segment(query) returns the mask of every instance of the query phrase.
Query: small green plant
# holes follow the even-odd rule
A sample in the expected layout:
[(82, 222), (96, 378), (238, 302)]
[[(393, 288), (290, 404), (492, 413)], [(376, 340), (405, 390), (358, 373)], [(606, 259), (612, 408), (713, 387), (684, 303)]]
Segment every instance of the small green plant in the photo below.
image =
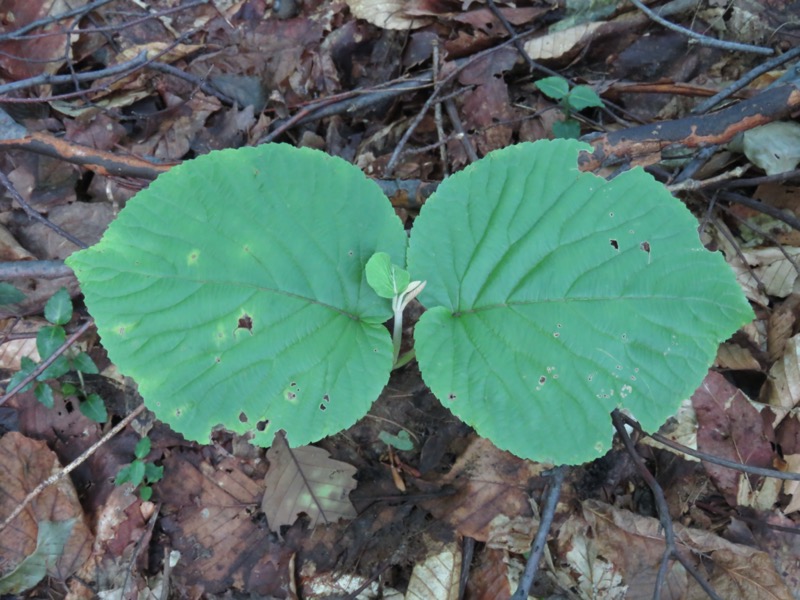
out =
[(399, 451), (409, 451), (414, 448), (414, 444), (410, 438), (408, 431), (404, 430), (400, 430), (397, 435), (392, 434), (386, 431), (382, 431), (378, 434), (381, 441)]
[(153, 491), (151, 485), (163, 478), (163, 466), (157, 466), (145, 460), (151, 449), (151, 440), (146, 436), (140, 439), (135, 446), (134, 453), (135, 459), (128, 465), (121, 468), (116, 477), (115, 482), (116, 485), (122, 485), (126, 483), (131, 483), (134, 488), (138, 488), (141, 500), (146, 501), (150, 500)]
[(564, 115), (564, 120), (553, 124), (553, 132), (556, 137), (566, 139), (578, 139), (580, 135), (580, 123), (572, 117), (573, 112), (577, 112), (592, 107), (603, 107), (603, 101), (593, 89), (584, 85), (575, 86), (570, 90), (568, 81), (564, 77), (554, 76), (537, 81), (536, 85), (541, 92), (550, 98), (557, 101)]
[[(48, 381), (53, 380), (52, 385), (59, 385), (61, 394), (66, 397), (76, 397), (80, 403), (80, 409), (83, 414), (96, 422), (103, 423), (107, 421), (107, 411), (102, 399), (97, 393), (88, 393), (84, 384), (83, 374), (97, 374), (98, 370), (91, 358), (84, 352), (69, 348), (31, 382), (20, 391), (27, 391), (33, 387), (35, 397), (48, 408), (54, 407), (53, 389)], [(42, 362), (52, 356), (66, 341), (66, 333), (64, 327), (72, 318), (73, 308), (71, 299), (66, 289), (62, 288), (47, 301), (44, 312), (45, 317), (52, 325), (42, 327), (37, 334), (37, 348)], [(21, 359), (21, 368), (10, 380), (8, 389), (12, 389), (37, 369), (38, 363), (27, 357)], [(56, 380), (72, 370), (76, 372), (80, 382), (79, 386), (69, 383), (59, 384)]]
[[(216, 426), (251, 435), (254, 443), (269, 446), (278, 430), (296, 447), (346, 429), (365, 414), (388, 381), (392, 369), (410, 358), (400, 355), (403, 310), (414, 296), (427, 309), (414, 327), (414, 351), (425, 383), (447, 408), (501, 448), (541, 462), (577, 464), (604, 454), (612, 439), (609, 413), (616, 408), (630, 409), (645, 429), (657, 429), (702, 381), (720, 343), (753, 315), (724, 258), (700, 245), (695, 217), (653, 178), (637, 167), (609, 181), (578, 170), (578, 155), (591, 147), (571, 139), (521, 144), (495, 152), (442, 182), (415, 220), (410, 237), (378, 186), (351, 164), (317, 151), (278, 144), (214, 152), (173, 168), (130, 201), (97, 245), (68, 257), (111, 360), (138, 383), (140, 393), (157, 416), (190, 439), (206, 442)], [(384, 324), (394, 317), (392, 334)]]

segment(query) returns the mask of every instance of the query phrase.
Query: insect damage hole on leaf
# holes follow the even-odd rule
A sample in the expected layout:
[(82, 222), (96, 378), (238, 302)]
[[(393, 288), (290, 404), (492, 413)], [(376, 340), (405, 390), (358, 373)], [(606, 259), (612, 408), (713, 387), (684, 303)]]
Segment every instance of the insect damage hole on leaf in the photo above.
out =
[(252, 333), (253, 326), (253, 322), (251, 317), (246, 313), (238, 319), (237, 329), (244, 329)]
[(262, 432), (266, 430), (269, 425), (270, 421), (268, 420), (260, 420), (262, 421), (258, 421), (256, 425), (256, 429), (260, 432)]
[(610, 239), (609, 241), (611, 246), (616, 250), (619, 250), (619, 245), (617, 240), (615, 239)]

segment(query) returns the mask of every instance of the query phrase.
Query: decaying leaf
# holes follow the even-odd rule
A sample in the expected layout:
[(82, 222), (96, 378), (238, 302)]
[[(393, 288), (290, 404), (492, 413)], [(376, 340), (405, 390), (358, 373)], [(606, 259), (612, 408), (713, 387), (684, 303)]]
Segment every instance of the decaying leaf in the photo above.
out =
[[(663, 532), (657, 519), (641, 516), (592, 499), (582, 502), (582, 514), (572, 514), (559, 531), (554, 562), (558, 566), (556, 574), (560, 585), (580, 590), (580, 598), (640, 598), (651, 597), (664, 549)], [(776, 600), (791, 600), (793, 596), (767, 553), (747, 546), (732, 543), (712, 533), (675, 524), (675, 537), (684, 553), (706, 577), (719, 596), (728, 600), (750, 600), (754, 598)], [(671, 598), (700, 598), (707, 597), (681, 565), (673, 561), (668, 568), (665, 586)]]
[(770, 247), (747, 251), (743, 253), (749, 264), (753, 269), (753, 273), (763, 282), (767, 295), (783, 298), (787, 297), (793, 291), (798, 275), (798, 268), (794, 266), (800, 261), (800, 248), (785, 247), (783, 252), (778, 247)]
[(342, 518), (351, 519), (357, 514), (349, 499), (349, 493), (357, 486), (353, 477), (357, 471), (354, 466), (332, 459), (325, 450), (311, 446), (289, 448), (283, 437), (279, 435), (267, 453), (270, 467), (265, 479), (266, 489), (261, 505), (271, 529), (276, 532), (284, 525), (290, 525), (303, 513), (309, 517), (311, 528), (320, 523), (333, 523)]
[(794, 408), (800, 400), (800, 334), (789, 339), (784, 348), (783, 356), (774, 362), (769, 372), (769, 389), (767, 402), (772, 406), (779, 407), (788, 410)]
[[(699, 451), (746, 465), (771, 468), (774, 454), (771, 443), (772, 433), (770, 425), (764, 422), (760, 413), (741, 390), (732, 385), (720, 373), (710, 372), (692, 397), (692, 401), (697, 417), (698, 427), (697, 438)], [(774, 486), (765, 483), (763, 479), (708, 463), (703, 464), (712, 480), (731, 506), (771, 507), (774, 500)]]
[(748, 130), (729, 145), (732, 149), (743, 152), (751, 162), (764, 170), (768, 176), (792, 170), (800, 163), (800, 124), (790, 121), (778, 121)]
[(457, 543), (453, 542), (443, 546), (438, 551), (431, 554), (421, 563), (414, 566), (407, 590), (405, 600), (428, 600), (433, 598), (444, 600), (456, 600), (459, 596), (459, 581), (461, 570), (461, 553)]
[(575, 26), (564, 30), (558, 31), (530, 40), (525, 44), (524, 49), (533, 60), (556, 59), (566, 54), (571, 50), (581, 47), (590, 40), (593, 32), (604, 24), (603, 22), (595, 22)]
[(441, 479), (440, 483), (454, 486), (458, 490), (455, 495), (428, 501), (423, 505), (433, 514), (451, 524), (461, 535), (471, 537), (492, 547), (506, 549), (520, 554), (528, 551), (538, 523), (534, 517), (530, 505), (529, 480), (539, 475), (546, 468), (541, 464), (521, 459), (507, 452), (499, 450), (488, 439), (475, 437), (447, 474)]
[(431, 19), (426, 18), (412, 17), (408, 13), (418, 2), (405, 0), (346, 0), (353, 14), (358, 18), (363, 19), (383, 29), (401, 30), (416, 29), (430, 23)]
[[(51, 529), (44, 537), (51, 541), (59, 541), (62, 549), (56, 558), (50, 553), (45, 562), (44, 573), (57, 580), (64, 580), (78, 569), (88, 558), (92, 542), (92, 535), (84, 519), (84, 513), (70, 478), (62, 478), (58, 483), (48, 487), (3, 531), (0, 544), (0, 566), (4, 575), (10, 573), (38, 551), (45, 552), (41, 545), (43, 540), (40, 528), (44, 522)], [(16, 432), (9, 432), (0, 439), (0, 522), (5, 520), (30, 491), (60, 469), (59, 460), (44, 442), (30, 439)], [(73, 521), (65, 540), (60, 541), (63, 530), (59, 524)], [(41, 560), (33, 561), (41, 566)]]

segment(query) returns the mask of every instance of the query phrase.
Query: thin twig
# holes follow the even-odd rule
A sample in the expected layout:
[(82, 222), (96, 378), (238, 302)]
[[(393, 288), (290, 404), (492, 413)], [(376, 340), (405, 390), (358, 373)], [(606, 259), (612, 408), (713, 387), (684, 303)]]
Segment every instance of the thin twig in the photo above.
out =
[(675, 540), (673, 525), (665, 495), (661, 486), (647, 467), (642, 457), (637, 452), (633, 443), (624, 426), (621, 412), (615, 409), (611, 414), (614, 426), (628, 453), (631, 457), (639, 473), (653, 493), (660, 524), (664, 531), (665, 549), (655, 583), (653, 596), (653, 600), (661, 600), (661, 590), (666, 580), (667, 571), (672, 557), (676, 558), (687, 571), (691, 574), (706, 593), (713, 600), (721, 600), (709, 583), (698, 573), (690, 561), (684, 558), (678, 550)]
[(538, 71), (546, 74), (550, 76), (560, 76), (557, 72), (534, 61), (524, 48), (520, 39), (516, 37), (516, 30), (511, 23), (507, 20), (505, 16), (496, 4), (495, 0), (487, 0), (487, 3), (492, 13), (497, 17), (508, 33), (512, 36), (513, 44), (519, 53), (528, 65), (531, 72)]
[(777, 56), (759, 65), (747, 73), (731, 85), (699, 104), (690, 111), (693, 114), (704, 114), (713, 108), (718, 104), (746, 86), (760, 76), (795, 58), (800, 56), (800, 45), (779, 56)]
[(63, 12), (58, 14), (34, 21), (9, 32), (0, 34), (0, 42), (10, 40), (26, 38), (25, 34), (30, 31), (39, 27), (48, 25), (70, 17), (85, 14), (112, 2), (116, 0), (95, 0), (95, 1), (80, 7)]
[(693, 39), (697, 40), (699, 44), (710, 47), (714, 47), (732, 51), (736, 51), (747, 52), (764, 55), (770, 55), (774, 54), (774, 50), (758, 46), (733, 42), (729, 42), (706, 36), (675, 24), (663, 18), (642, 3), (641, 0), (629, 0), (652, 20), (671, 30), (675, 31)]
[(41, 223), (55, 232), (59, 235), (80, 248), (84, 249), (89, 246), (42, 215), (37, 211), (22, 197), (13, 184), (4, 173), (0, 170), (0, 183), (9, 193), (12, 197), (21, 207), (29, 217)]
[[(6, 94), (10, 92), (25, 89), (39, 85), (49, 85), (65, 83), (93, 81), (104, 77), (118, 75), (132, 71), (145, 65), (148, 61), (147, 52), (142, 50), (135, 58), (113, 66), (93, 71), (81, 73), (60, 75), (43, 74), (6, 84), (0, 86), (0, 94)], [(15, 98), (2, 98), (3, 102), (14, 102)], [(38, 101), (44, 102), (49, 99), (39, 98)]]
[(625, 423), (633, 428), (640, 434), (651, 438), (656, 441), (677, 451), (688, 455), (703, 461), (741, 472), (783, 480), (791, 480), (800, 481), (800, 473), (790, 473), (742, 464), (699, 451), (695, 450), (668, 438), (657, 433), (649, 433), (643, 430), (638, 422), (625, 414), (621, 414), (621, 418)]
[[(446, 144), (442, 142), (445, 138), (442, 118), (441, 103), (436, 103), (434, 110), (434, 116), (439, 144), (440, 158), (442, 165), (442, 174), (445, 179), (449, 174), (447, 151)], [(439, 78), (439, 47), (438, 38), (435, 38), (432, 43), (433, 61), (432, 65), (433, 71), (433, 81), (435, 86)]]
[(561, 464), (548, 473), (552, 477), (541, 513), (539, 528), (532, 544), (531, 553), (528, 559), (525, 570), (520, 580), (518, 587), (510, 600), (527, 600), (537, 572), (546, 545), (547, 537), (551, 528), (567, 467)]
[(49, 478), (37, 485), (3, 522), (0, 526), (0, 533), (39, 495), (48, 487), (58, 482), (83, 463), (103, 445), (114, 436), (121, 431), (138, 416), (145, 410), (145, 405), (141, 404), (99, 440), (59, 472), (50, 476)]
[(6, 281), (11, 279), (32, 278), (55, 279), (68, 276), (73, 275), (73, 271), (60, 260), (40, 260), (42, 261), (33, 260), (29, 261), (21, 260), (10, 262), (0, 262), (0, 280)]
[(477, 162), (479, 158), (470, 138), (465, 130), (459, 115), (453, 98), (449, 98), (444, 100), (445, 107), (450, 121), (457, 133), (458, 138), (461, 142), (468, 157), (471, 162)]
[(93, 320), (89, 319), (78, 329), (73, 334), (69, 336), (61, 346), (55, 350), (51, 356), (39, 363), (35, 369), (12, 389), (7, 391), (0, 399), (0, 406), (1, 406), (26, 386), (33, 381), (42, 373), (73, 344), (94, 324)]
[(411, 136), (435, 102), (439, 101), (441, 93), (445, 86), (456, 77), (467, 67), (518, 40), (534, 33), (537, 29), (531, 29), (522, 33), (514, 35), (504, 42), (473, 55), (461, 63), (438, 83), (416, 116), (411, 122), (393, 151), (384, 171), (386, 178), (391, 176), (404, 148)]

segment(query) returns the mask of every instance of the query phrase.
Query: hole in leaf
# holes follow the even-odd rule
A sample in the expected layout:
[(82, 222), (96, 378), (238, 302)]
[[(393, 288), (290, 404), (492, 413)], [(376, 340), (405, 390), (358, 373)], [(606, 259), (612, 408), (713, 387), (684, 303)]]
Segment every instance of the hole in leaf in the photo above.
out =
[(221, 362), (221, 358), (220, 356), (216, 356), (215, 359), (215, 363), (219, 363)]
[(640, 247), (642, 250), (648, 253), (650, 252), (650, 245), (648, 241), (643, 241), (642, 243), (641, 241)]
[(457, 398), (456, 394), (451, 392), (451, 393), (448, 394), (448, 400), (453, 401), (455, 401)]
[(328, 402), (330, 401), (330, 398), (328, 394), (325, 394), (323, 397), (323, 401)]
[(544, 384), (546, 381), (546, 377), (544, 376), (540, 376), (539, 381), (540, 384)]
[(74, 410), (74, 406), (72, 402), (71, 401), (67, 401), (65, 404), (65, 406), (67, 413), (72, 413)]
[(324, 403), (320, 403), (319, 408), (322, 412), (323, 411), (327, 410), (327, 408)]
[(269, 420), (263, 420), (256, 423), (256, 430), (264, 432), (266, 429), (269, 424)]
[(243, 412), (240, 412), (239, 419), (239, 421), (243, 423), (247, 423), (248, 421), (247, 415)]
[(297, 385), (298, 384), (294, 381), (293, 381), (291, 382), (290, 383), (290, 387), (296, 387)]
[(609, 212), (609, 216), (610, 218), (614, 218), (615, 213), (613, 212)]
[(252, 319), (246, 312), (243, 316), (238, 319), (238, 328), (245, 329), (249, 331), (252, 331), (253, 324)]
[(558, 338), (560, 337), (560, 333), (558, 332), (554, 332), (553, 335), (554, 338)]
[(609, 241), (611, 246), (616, 250), (620, 249), (619, 248), (619, 245), (617, 240), (615, 239), (610, 239)]

